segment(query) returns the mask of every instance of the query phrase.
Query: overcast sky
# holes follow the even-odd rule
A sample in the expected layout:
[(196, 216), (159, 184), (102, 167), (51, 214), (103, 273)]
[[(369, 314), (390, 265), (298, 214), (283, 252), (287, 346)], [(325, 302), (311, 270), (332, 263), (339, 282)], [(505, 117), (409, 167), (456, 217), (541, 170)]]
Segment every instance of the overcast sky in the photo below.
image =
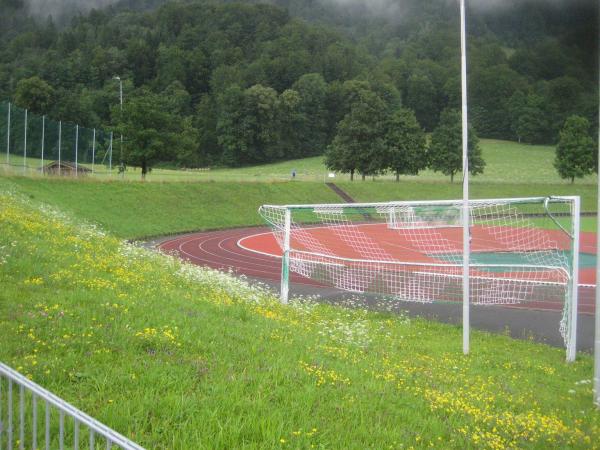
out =
[[(119, 0), (25, 0), (32, 14), (39, 17), (47, 17), (49, 14), (56, 18), (66, 15), (70, 16), (78, 12), (87, 12), (94, 8), (104, 7), (116, 2)], [(318, 0), (324, 3), (333, 3), (348, 8), (360, 6), (363, 11), (365, 7), (375, 15), (385, 17), (400, 17), (402, 14), (403, 4), (405, 0)], [(515, 4), (521, 3), (525, 0), (465, 0), (469, 6), (488, 10), (496, 8), (504, 9), (509, 8)], [(533, 0), (543, 4), (567, 4), (586, 0)], [(455, 2), (458, 6), (458, 0), (446, 0), (449, 2)]]
[(116, 2), (118, 0), (25, 0), (31, 14), (40, 17), (47, 17), (49, 14), (56, 18), (65, 15), (63, 14), (72, 15), (77, 12), (87, 12), (94, 8), (99, 8), (104, 7)]

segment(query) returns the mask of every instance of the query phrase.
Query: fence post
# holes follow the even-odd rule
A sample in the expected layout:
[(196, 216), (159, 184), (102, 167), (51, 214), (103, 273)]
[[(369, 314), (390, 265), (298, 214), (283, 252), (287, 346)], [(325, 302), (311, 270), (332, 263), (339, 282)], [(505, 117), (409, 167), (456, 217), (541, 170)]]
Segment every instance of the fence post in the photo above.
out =
[(25, 109), (24, 124), (24, 135), (23, 156), (23, 167), (24, 171), (25, 171), (27, 167), (26, 163), (27, 153), (27, 133), (28, 111), (29, 110)]
[(112, 175), (112, 160), (113, 142), (113, 134), (112, 130), (110, 135), (109, 154), (109, 174)]
[(11, 121), (11, 104), (9, 101), (8, 105), (8, 109), (7, 128), (7, 159), (6, 161), (7, 165), (10, 165), (10, 141)]
[(43, 115), (42, 118), (42, 131), (41, 152), (41, 171), (43, 175), (44, 173), (44, 160), (45, 140), (45, 115)]
[(76, 126), (75, 153), (75, 172), (76, 178), (78, 175), (78, 137), (79, 127), (77, 124)]
[(95, 157), (96, 136), (96, 131), (94, 127), (93, 131), (93, 135), (92, 152), (92, 173), (94, 173)]
[(62, 121), (59, 121), (59, 128), (58, 147), (58, 171), (59, 177), (61, 174), (61, 148), (62, 128)]

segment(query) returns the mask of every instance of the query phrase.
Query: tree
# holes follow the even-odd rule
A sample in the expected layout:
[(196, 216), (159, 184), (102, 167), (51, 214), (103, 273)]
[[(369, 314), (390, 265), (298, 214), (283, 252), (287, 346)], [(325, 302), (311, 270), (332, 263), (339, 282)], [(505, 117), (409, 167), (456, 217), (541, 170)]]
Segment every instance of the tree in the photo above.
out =
[[(441, 113), (439, 126), (433, 131), (429, 152), (430, 169), (441, 172), (445, 175), (449, 175), (452, 183), (455, 174), (462, 170), (462, 137), (461, 114), (458, 110), (450, 109), (446, 109)], [(483, 172), (485, 166), (485, 162), (482, 157), (481, 150), (478, 144), (478, 139), (474, 130), (469, 125), (468, 138), (468, 157), (469, 173), (475, 175)]]
[(307, 156), (322, 154), (327, 144), (327, 112), (325, 108), (327, 96), (327, 84), (320, 74), (313, 73), (303, 75), (294, 83), (293, 88), (300, 95), (300, 101), (298, 108), (301, 115), (301, 133), (302, 139), (297, 142), (300, 147), (300, 155)]
[(509, 100), (514, 93), (525, 87), (521, 77), (506, 65), (496, 65), (480, 68), (471, 75), (470, 101), (473, 105), (471, 117), (473, 124), (483, 136), (504, 139), (512, 137), (510, 119)]
[(157, 162), (171, 160), (174, 156), (174, 150), (181, 141), (177, 139), (178, 127), (177, 117), (164, 110), (161, 97), (148, 91), (142, 91), (141, 95), (131, 98), (124, 103), (122, 114), (118, 106), (113, 109), (113, 116), (117, 122), (117, 131), (124, 136), (123, 163), (140, 166), (143, 180), (149, 169)]
[(388, 166), (396, 173), (396, 181), (399, 181), (400, 174), (417, 175), (419, 171), (425, 168), (427, 164), (426, 142), (424, 133), (416, 119), (414, 112), (409, 109), (401, 108), (394, 113), (386, 125), (387, 130), (385, 136), (387, 150)]
[(227, 165), (238, 165), (262, 163), (283, 157), (282, 149), (277, 145), (279, 135), (278, 116), (279, 100), (277, 94), (272, 88), (256, 85), (244, 90), (235, 84), (225, 90), (219, 100), (219, 117), (217, 123), (218, 142), (223, 148), (223, 163)]
[(351, 110), (338, 125), (336, 136), (326, 152), (325, 164), (329, 169), (349, 173), (353, 181), (355, 171), (360, 172), (364, 181), (366, 175), (374, 175), (380, 173), (385, 169), (386, 157), (386, 150), (383, 125), (385, 121), (386, 109), (385, 103), (373, 92), (364, 91), (353, 104)]
[(277, 93), (274, 89), (260, 85), (256, 85), (249, 88), (244, 91), (244, 116), (243, 120), (245, 125), (247, 144), (247, 162), (265, 162), (279, 159), (283, 156), (282, 149), (278, 146), (279, 136), (279, 120), (278, 116), (279, 102)]
[(244, 138), (245, 132), (244, 128), (243, 115), (244, 93), (239, 85), (234, 84), (226, 88), (223, 93), (217, 96), (217, 114), (216, 131), (217, 141), (223, 150), (221, 158), (221, 162), (226, 165), (232, 166), (244, 164), (241, 158), (241, 153), (245, 153), (247, 144)]
[(38, 114), (47, 114), (52, 105), (54, 94), (54, 90), (46, 81), (36, 76), (20, 80), (17, 84), (15, 94), (15, 102), (20, 106)]
[(590, 125), (587, 119), (581, 116), (573, 115), (567, 119), (560, 133), (559, 141), (556, 150), (554, 165), (562, 179), (570, 179), (572, 184), (575, 178), (580, 178), (593, 172), (596, 167), (595, 154), (595, 146), (594, 141), (589, 134)]
[(438, 118), (439, 108), (437, 104), (437, 93), (434, 85), (428, 77), (423, 75), (412, 75), (408, 81), (406, 100), (406, 105), (415, 111), (416, 116), (419, 122), (428, 130), (432, 130), (437, 122)]
[(305, 156), (302, 151), (299, 144), (303, 138), (303, 125), (305, 124), (304, 115), (299, 111), (299, 107), (301, 100), (299, 93), (292, 89), (286, 89), (279, 97), (279, 114), (280, 140), (278, 144), (281, 148), (283, 153), (288, 157), (299, 158)]

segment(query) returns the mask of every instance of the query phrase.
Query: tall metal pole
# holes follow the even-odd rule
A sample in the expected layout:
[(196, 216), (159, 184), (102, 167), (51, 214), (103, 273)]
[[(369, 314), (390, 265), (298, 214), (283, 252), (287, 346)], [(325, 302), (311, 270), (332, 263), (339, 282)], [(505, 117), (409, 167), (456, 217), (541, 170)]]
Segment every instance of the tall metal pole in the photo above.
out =
[(27, 127), (28, 117), (28, 111), (29, 110), (25, 109), (24, 122), (24, 134), (23, 155), (23, 168), (25, 172), (27, 165), (26, 161), (27, 157), (27, 131), (28, 125)]
[(42, 130), (41, 151), (41, 161), (42, 175), (44, 172), (44, 160), (45, 140), (45, 115), (43, 115), (42, 118)]
[(465, 0), (460, 0), (461, 36), (461, 80), (462, 102), (462, 155), (463, 177), (463, 206), (462, 210), (463, 232), (463, 353), (468, 355), (470, 348), (470, 297), (469, 274), (470, 241), (469, 220), (469, 176), (468, 153), (468, 119), (467, 96), (466, 31)]
[[(597, 260), (596, 267), (596, 279), (595, 302), (595, 323), (594, 368), (594, 402), (599, 410), (600, 408), (600, 288), (598, 287), (600, 280), (600, 265)], [(597, 210), (597, 214), (600, 214), (600, 174), (598, 174)], [(599, 107), (598, 116), (598, 157), (600, 162), (600, 109)], [(600, 249), (600, 227), (597, 228), (597, 248)], [(599, 50), (599, 73), (599, 78), (600, 76), (600, 47)], [(600, 87), (600, 78), (598, 80), (598, 87)], [(600, 21), (600, 9), (599, 11), (599, 23)], [(599, 106), (600, 104), (600, 96), (599, 98)]]
[(9, 101), (8, 105), (8, 109), (7, 128), (7, 157), (6, 155), (7, 160), (6, 161), (7, 165), (10, 165), (10, 141), (11, 121), (11, 104)]

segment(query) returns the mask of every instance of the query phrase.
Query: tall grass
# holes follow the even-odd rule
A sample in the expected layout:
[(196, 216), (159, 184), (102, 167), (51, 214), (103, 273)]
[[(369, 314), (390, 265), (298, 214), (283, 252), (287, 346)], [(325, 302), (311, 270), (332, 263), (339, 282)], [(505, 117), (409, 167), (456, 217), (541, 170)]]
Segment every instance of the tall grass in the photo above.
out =
[(591, 448), (600, 440), (600, 416), (591, 406), (592, 360), (582, 354), (574, 364), (564, 364), (564, 351), (537, 344), (473, 331), (471, 356), (463, 356), (460, 350), (461, 332), (457, 327), (360, 309), (340, 309), (297, 298), (288, 306), (279, 305), (264, 288), (247, 286), (245, 282), (128, 245), (49, 207), (1, 189), (0, 193), (0, 336), (0, 359), (148, 448), (379, 448)]

